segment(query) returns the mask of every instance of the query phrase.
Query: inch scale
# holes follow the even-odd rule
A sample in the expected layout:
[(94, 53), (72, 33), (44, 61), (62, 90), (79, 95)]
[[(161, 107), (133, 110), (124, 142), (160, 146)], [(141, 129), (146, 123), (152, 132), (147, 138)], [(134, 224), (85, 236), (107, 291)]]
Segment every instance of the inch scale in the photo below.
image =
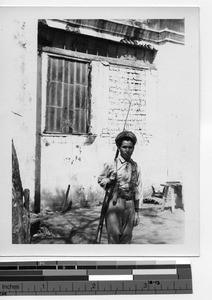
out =
[(6, 296), (7, 295), (103, 295), (126, 294), (192, 294), (192, 281), (191, 268), (190, 264), (162, 261), (27, 261), (23, 262), (0, 262), (0, 295)]

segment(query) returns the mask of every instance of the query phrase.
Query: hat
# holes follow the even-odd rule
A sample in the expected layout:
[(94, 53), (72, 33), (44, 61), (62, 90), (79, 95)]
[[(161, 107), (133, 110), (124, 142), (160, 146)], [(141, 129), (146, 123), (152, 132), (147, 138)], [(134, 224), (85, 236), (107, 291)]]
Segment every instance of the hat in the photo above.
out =
[(117, 147), (119, 147), (121, 145), (122, 141), (126, 139), (132, 141), (133, 145), (135, 145), (137, 141), (137, 139), (134, 133), (130, 131), (122, 131), (122, 132), (118, 134), (115, 140)]

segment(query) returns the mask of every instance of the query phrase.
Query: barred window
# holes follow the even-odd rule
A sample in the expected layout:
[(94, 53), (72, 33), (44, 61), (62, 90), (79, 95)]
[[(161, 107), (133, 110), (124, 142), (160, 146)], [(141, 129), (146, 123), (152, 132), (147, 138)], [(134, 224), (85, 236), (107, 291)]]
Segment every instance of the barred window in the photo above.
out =
[(45, 133), (81, 134), (84, 134), (88, 133), (89, 127), (89, 92), (88, 94), (89, 86), (89, 63), (87, 62), (76, 60), (60, 58), (61, 57), (48, 56), (47, 85), (46, 113), (45, 128)]

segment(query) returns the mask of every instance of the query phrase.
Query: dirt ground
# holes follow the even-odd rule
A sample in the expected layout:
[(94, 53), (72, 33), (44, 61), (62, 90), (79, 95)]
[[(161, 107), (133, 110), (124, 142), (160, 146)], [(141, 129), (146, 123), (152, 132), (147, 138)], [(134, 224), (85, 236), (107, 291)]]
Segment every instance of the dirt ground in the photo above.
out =
[[(63, 214), (57, 212), (55, 213), (50, 212), (48, 213), (44, 213), (34, 217), (34, 219), (40, 219), (40, 226), (38, 231), (32, 237), (31, 243), (36, 244), (90, 244), (94, 243), (101, 207), (100, 205), (94, 208), (85, 208), (73, 209)], [(139, 211), (140, 217), (140, 224), (134, 228), (133, 235), (132, 244), (182, 244), (184, 241), (184, 232), (185, 212), (179, 208), (172, 213), (169, 206), (166, 205), (165, 210), (161, 212), (161, 205), (151, 204), (145, 203)], [(107, 244), (107, 239), (106, 230), (104, 225), (101, 244)]]
[(169, 208), (170, 207), (165, 207), (165, 209), (162, 213), (158, 206), (152, 205), (144, 204), (142, 209), (140, 213), (140, 224), (136, 227), (134, 229), (132, 243), (135, 244), (180, 244), (184, 243), (184, 221), (185, 213), (181, 208), (176, 209), (173, 214)]

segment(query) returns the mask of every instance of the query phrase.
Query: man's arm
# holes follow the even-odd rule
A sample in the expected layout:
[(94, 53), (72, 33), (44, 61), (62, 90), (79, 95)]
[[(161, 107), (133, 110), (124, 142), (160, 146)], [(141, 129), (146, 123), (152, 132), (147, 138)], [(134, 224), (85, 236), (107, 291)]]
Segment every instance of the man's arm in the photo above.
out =
[(110, 184), (111, 183), (113, 182), (115, 178), (114, 173), (114, 166), (112, 165), (110, 165), (106, 163), (105, 162), (103, 170), (99, 177), (98, 178), (98, 184), (100, 184), (100, 186), (106, 190)]
[(134, 203), (135, 207), (135, 213), (134, 226), (137, 226), (138, 225), (140, 221), (139, 212), (139, 202), (142, 197), (142, 186), (141, 175), (141, 171), (139, 167), (137, 167), (137, 180), (135, 190), (135, 199)]

